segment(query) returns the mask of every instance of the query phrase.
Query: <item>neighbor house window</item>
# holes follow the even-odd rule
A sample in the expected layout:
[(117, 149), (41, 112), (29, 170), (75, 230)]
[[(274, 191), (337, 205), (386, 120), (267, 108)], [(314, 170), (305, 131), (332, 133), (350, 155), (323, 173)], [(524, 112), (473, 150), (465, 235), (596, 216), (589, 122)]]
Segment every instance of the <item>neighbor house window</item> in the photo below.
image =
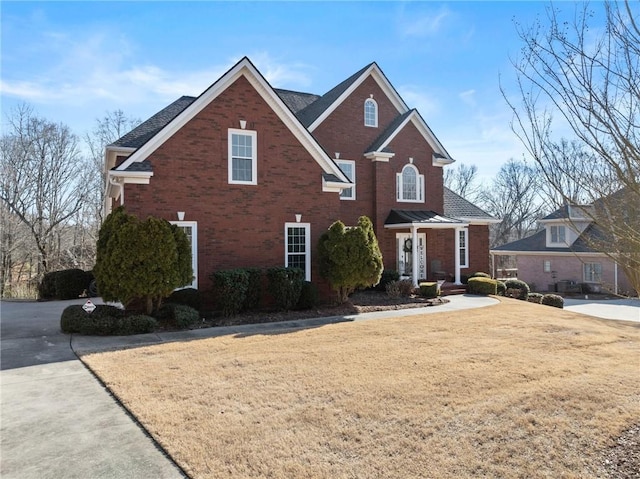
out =
[(549, 260), (544, 260), (543, 265), (543, 272), (548, 273), (552, 272), (551, 271), (551, 261)]
[[(336, 160), (337, 164), (351, 182), (355, 184), (355, 161), (349, 160)], [(351, 187), (343, 190), (340, 194), (340, 198), (344, 200), (355, 200), (356, 196), (355, 187)]]
[(419, 174), (417, 168), (412, 164), (408, 164), (403, 168), (402, 172), (397, 174), (397, 200), (405, 202), (424, 202), (424, 175)]
[(193, 279), (191, 284), (183, 287), (189, 287), (197, 289), (198, 285), (198, 264), (197, 260), (198, 256), (197, 243), (197, 222), (191, 221), (173, 221), (170, 223), (175, 225), (185, 233), (189, 241), (191, 248), (191, 256), (193, 275)]
[(302, 269), (305, 273), (305, 281), (311, 281), (310, 252), (310, 247), (311, 243), (310, 234), (310, 223), (285, 223), (285, 266), (288, 267)]
[(245, 130), (229, 129), (228, 144), (228, 180), (230, 184), (246, 184), (253, 185), (257, 184), (257, 132)]
[(378, 127), (378, 114), (377, 103), (372, 98), (368, 98), (370, 99), (365, 100), (364, 107), (364, 125), (370, 127)]
[(602, 280), (602, 265), (599, 263), (583, 263), (583, 278), (584, 282), (593, 282), (600, 283)]
[(462, 229), (458, 232), (459, 238), (460, 268), (467, 268), (469, 264), (468, 253), (468, 229)]
[(550, 229), (551, 241), (549, 242), (554, 243), (565, 243), (565, 226), (551, 226)]

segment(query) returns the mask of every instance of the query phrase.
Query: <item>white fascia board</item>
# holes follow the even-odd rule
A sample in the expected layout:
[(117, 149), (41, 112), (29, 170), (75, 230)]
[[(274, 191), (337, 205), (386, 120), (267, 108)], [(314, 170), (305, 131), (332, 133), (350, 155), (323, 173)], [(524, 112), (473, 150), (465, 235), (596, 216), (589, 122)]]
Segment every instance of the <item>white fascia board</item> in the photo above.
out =
[(326, 173), (334, 174), (348, 183), (348, 179), (284, 103), (249, 60), (246, 56), (230, 70), (213, 84), (192, 103), (150, 140), (131, 155), (118, 169), (124, 170), (135, 161), (139, 162), (144, 160), (192, 119), (239, 78), (244, 76), (281, 119)]
[(393, 87), (382, 73), (378, 66), (374, 63), (355, 81), (339, 96), (337, 100), (324, 111), (309, 127), (309, 131), (312, 132), (347, 98), (360, 86), (369, 75), (371, 75), (395, 107), (401, 114), (407, 112), (409, 109)]
[(129, 156), (137, 149), (129, 147), (114, 146), (107, 145), (105, 148), (104, 159), (104, 163), (105, 173), (115, 167), (116, 160), (119, 155)]
[(332, 192), (341, 193), (345, 189), (352, 188), (350, 187), (355, 187), (355, 183), (350, 182), (346, 184), (342, 182), (338, 182), (326, 181), (323, 177), (322, 182), (322, 192)]
[(383, 152), (380, 151), (376, 152), (368, 152), (364, 154), (365, 158), (369, 159), (372, 161), (385, 162), (389, 162), (389, 160), (395, 156), (395, 153)]
[(408, 223), (389, 225), (384, 225), (384, 228), (391, 229), (409, 229), (413, 228), (422, 229), (449, 229), (464, 228), (469, 226), (469, 223), (463, 222), (459, 223), (434, 223), (430, 224), (418, 223)]
[(496, 224), (502, 221), (499, 219), (492, 218), (488, 218), (462, 217), (456, 217), (455, 218), (468, 223), (470, 225), (481, 225)]

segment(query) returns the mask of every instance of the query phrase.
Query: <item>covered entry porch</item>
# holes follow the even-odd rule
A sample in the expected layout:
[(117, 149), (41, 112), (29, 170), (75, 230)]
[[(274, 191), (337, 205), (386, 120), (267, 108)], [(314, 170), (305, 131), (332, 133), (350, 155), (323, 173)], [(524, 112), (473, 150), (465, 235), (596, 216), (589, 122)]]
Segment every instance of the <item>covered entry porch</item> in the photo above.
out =
[[(396, 248), (396, 262), (400, 276), (411, 280), (416, 287), (420, 279), (441, 279), (435, 276), (450, 273), (443, 270), (442, 262), (447, 259), (454, 258), (453, 279), (455, 284), (461, 284), (461, 270), (463, 263), (466, 267), (468, 252), (468, 229), (469, 223), (430, 211), (416, 210), (391, 210), (385, 222), (384, 227), (395, 232)], [(430, 238), (430, 233), (443, 229), (452, 230), (454, 234), (450, 245), (446, 245), (446, 254), (448, 258), (438, 258), (428, 254)]]

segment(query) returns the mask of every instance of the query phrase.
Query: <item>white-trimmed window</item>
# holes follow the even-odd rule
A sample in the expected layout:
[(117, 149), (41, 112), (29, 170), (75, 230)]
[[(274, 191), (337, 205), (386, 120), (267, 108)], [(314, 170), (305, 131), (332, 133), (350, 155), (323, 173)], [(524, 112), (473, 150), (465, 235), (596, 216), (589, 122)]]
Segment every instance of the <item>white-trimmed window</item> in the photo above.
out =
[(591, 282), (600, 283), (602, 280), (602, 267), (601, 263), (583, 263), (583, 282)]
[[(350, 181), (355, 184), (356, 173), (355, 172), (355, 161), (351, 160), (336, 160), (336, 163), (345, 174)], [(340, 194), (340, 200), (356, 200), (356, 195), (355, 186), (343, 190)]]
[(364, 125), (370, 127), (378, 127), (378, 110), (376, 101), (372, 98), (367, 98), (364, 103)]
[(197, 222), (193, 221), (171, 221), (170, 223), (177, 226), (185, 232), (191, 246), (192, 265), (193, 273), (193, 280), (191, 284), (183, 287), (191, 287), (197, 289), (198, 285), (198, 274), (197, 251)]
[(403, 202), (424, 202), (424, 175), (419, 174), (418, 169), (412, 164), (406, 164), (401, 173), (397, 173), (397, 200)]
[(468, 229), (465, 228), (458, 231), (459, 237), (459, 242), (460, 264), (460, 268), (469, 268), (468, 243)]
[(566, 230), (565, 226), (561, 225), (556, 226), (552, 225), (550, 228), (550, 243), (554, 243), (558, 244), (559, 243), (566, 244)]
[(231, 184), (238, 184), (257, 185), (257, 132), (249, 130), (228, 129), (228, 182)]
[(311, 281), (311, 254), (310, 247), (311, 243), (310, 232), (310, 223), (285, 223), (285, 267), (300, 268), (305, 272), (305, 281)]
[(543, 272), (545, 273), (549, 273), (552, 271), (551, 268), (551, 260), (544, 260), (543, 263)]

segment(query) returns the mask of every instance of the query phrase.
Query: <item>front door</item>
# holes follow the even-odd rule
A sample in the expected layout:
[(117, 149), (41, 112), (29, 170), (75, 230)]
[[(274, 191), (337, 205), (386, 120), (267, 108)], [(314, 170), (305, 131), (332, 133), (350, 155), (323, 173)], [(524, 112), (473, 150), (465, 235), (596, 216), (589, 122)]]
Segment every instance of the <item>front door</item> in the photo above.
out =
[[(397, 253), (397, 268), (401, 279), (412, 279), (412, 270), (413, 266), (412, 255), (412, 235), (409, 233), (396, 233)], [(418, 279), (427, 279), (426, 262), (426, 233), (420, 233), (417, 235), (418, 241), (417, 249), (418, 255)]]

